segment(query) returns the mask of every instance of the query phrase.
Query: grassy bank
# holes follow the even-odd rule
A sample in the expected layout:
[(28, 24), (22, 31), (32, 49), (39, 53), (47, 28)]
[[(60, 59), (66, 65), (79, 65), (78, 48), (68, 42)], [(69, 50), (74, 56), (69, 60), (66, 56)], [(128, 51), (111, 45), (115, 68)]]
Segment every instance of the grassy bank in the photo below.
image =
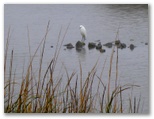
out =
[[(10, 33), (11, 28), (9, 28), (5, 46), (4, 61), (4, 112), (7, 113), (96, 113), (94, 112), (101, 113), (138, 113), (140, 110), (140, 102), (141, 98), (133, 97), (133, 98), (128, 96), (128, 104), (127, 110), (124, 105), (123, 95), (127, 89), (131, 91), (132, 87), (139, 87), (136, 85), (118, 85), (118, 48), (114, 45), (110, 58), (110, 67), (108, 73), (108, 83), (104, 84), (102, 79), (103, 77), (103, 73), (106, 61), (104, 62), (104, 66), (102, 66), (101, 76), (96, 75), (99, 58), (91, 70), (90, 68), (88, 75), (83, 80), (83, 71), (81, 63), (79, 63), (79, 69), (80, 69), (79, 73), (73, 72), (70, 73), (66, 67), (65, 69), (66, 77), (60, 76), (56, 79), (54, 79), (54, 71), (56, 67), (61, 48), (66, 35), (69, 28), (69, 24), (65, 31), (64, 36), (60, 39), (62, 28), (59, 32), (56, 48), (54, 55), (44, 73), (42, 70), (46, 40), (49, 32), (50, 26), (50, 21), (49, 21), (46, 28), (45, 34), (43, 38), (34, 53), (31, 53), (30, 42), (29, 45), (29, 53), (30, 55), (28, 64), (25, 64), (27, 68), (26, 73), (22, 74), (22, 81), (20, 86), (18, 85), (19, 92), (17, 95), (14, 91), (18, 83), (16, 79), (14, 74), (16, 73), (13, 69), (14, 55), (14, 51), (9, 49)], [(35, 75), (37, 78), (33, 75), (34, 71), (33, 66), (35, 56), (40, 48), (41, 49), (40, 58), (39, 68)], [(111, 83), (112, 68), (113, 60), (117, 61), (116, 62), (116, 75), (114, 83), (114, 88), (111, 88)], [(27, 26), (27, 31), (28, 41), (30, 41), (29, 34), (29, 30)], [(94, 85), (95, 80), (99, 81), (98, 85)], [(116, 40), (118, 39), (119, 31), (117, 31), (117, 35), (115, 39)], [(97, 87), (97, 90), (94, 92), (92, 87)], [(67, 81), (64, 85), (61, 81)], [(114, 54), (116, 55), (116, 59), (113, 59)], [(11, 56), (8, 55), (11, 50)], [(9, 70), (5, 69), (9, 66)], [(7, 58), (11, 59), (8, 62)], [(10, 74), (7, 77), (6, 74)]]

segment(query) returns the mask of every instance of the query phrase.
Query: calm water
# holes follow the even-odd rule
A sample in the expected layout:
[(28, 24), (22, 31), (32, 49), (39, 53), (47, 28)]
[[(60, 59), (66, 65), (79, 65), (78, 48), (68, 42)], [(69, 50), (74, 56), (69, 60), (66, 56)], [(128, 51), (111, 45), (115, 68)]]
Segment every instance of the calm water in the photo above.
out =
[[(43, 69), (45, 70), (50, 61), (53, 56), (58, 37), (59, 32), (62, 26), (61, 40), (69, 23), (71, 22), (70, 26), (67, 33), (63, 45), (71, 42), (74, 46), (78, 40), (81, 40), (81, 36), (79, 30), (79, 25), (84, 25), (87, 30), (87, 40), (85, 41), (86, 45), (84, 49), (80, 52), (78, 52), (74, 49), (69, 50), (62, 47), (60, 55), (59, 54), (58, 64), (55, 71), (55, 75), (65, 71), (62, 67), (63, 62), (70, 74), (74, 71), (79, 72), (79, 59), (82, 65), (83, 71), (83, 77), (87, 75), (92, 68), (96, 62), (98, 57), (100, 56), (99, 63), (97, 70), (97, 75), (100, 75), (103, 66), (106, 58), (107, 60), (105, 65), (105, 69), (103, 73), (103, 80), (107, 85), (110, 59), (112, 49), (102, 47), (106, 49), (106, 52), (102, 54), (94, 49), (90, 51), (87, 46), (88, 42), (100, 40), (102, 44), (115, 40), (117, 30), (120, 24), (120, 29), (119, 38), (122, 42), (126, 43), (127, 47), (132, 43), (137, 47), (132, 51), (128, 48), (119, 51), (119, 84), (123, 85), (126, 84), (135, 84), (141, 87), (133, 89), (131, 93), (137, 96), (138, 98), (141, 94), (142, 100), (141, 106), (143, 106), (143, 113), (149, 112), (149, 78), (148, 71), (149, 67), (148, 62), (148, 46), (144, 43), (149, 42), (148, 33), (149, 28), (148, 17), (148, 6), (146, 5), (82, 5), (78, 5), (4, 5), (4, 32), (5, 30), (4, 39), (4, 43), (6, 43), (7, 32), (10, 25), (11, 27), (11, 38), (9, 50), (14, 49), (14, 63), (13, 68), (16, 69), (17, 79), (20, 80), (23, 67), (27, 62), (29, 58), (28, 40), (27, 33), (27, 27), (28, 25), (30, 38), (31, 51), (33, 54), (42, 38), (43, 38), (48, 20), (50, 20), (50, 31), (47, 37), (46, 45), (45, 49), (43, 65)], [(39, 58), (40, 50), (36, 57), (34, 68), (38, 71)], [(110, 80), (115, 81), (115, 59), (113, 62), (112, 79)], [(126, 94), (126, 96), (126, 97), (130, 96), (130, 93)], [(117, 57), (114, 55), (114, 59)], [(50, 47), (52, 44), (53, 48)]]

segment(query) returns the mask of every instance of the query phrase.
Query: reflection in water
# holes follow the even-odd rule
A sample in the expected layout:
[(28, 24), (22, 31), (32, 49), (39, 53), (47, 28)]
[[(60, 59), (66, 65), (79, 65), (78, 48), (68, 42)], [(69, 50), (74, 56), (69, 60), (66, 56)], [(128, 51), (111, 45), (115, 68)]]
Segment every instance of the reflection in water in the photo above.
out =
[[(44, 65), (51, 60), (49, 56), (54, 56), (54, 50), (57, 43), (57, 39), (62, 24), (64, 29), (69, 23), (72, 18), (71, 23), (63, 43), (74, 43), (81, 38), (78, 26), (82, 24), (86, 26), (87, 32), (88, 37), (86, 42), (101, 42), (102, 44), (107, 43), (114, 40), (117, 33), (117, 29), (120, 23), (119, 37), (119, 41), (120, 40), (127, 45), (134, 44), (137, 46), (132, 52), (128, 48), (119, 51), (119, 60), (118, 64), (119, 68), (119, 74), (118, 76), (121, 84), (132, 83), (138, 84), (142, 87), (138, 90), (132, 91), (136, 94), (141, 94), (145, 103), (144, 106), (143, 112), (149, 112), (149, 95), (147, 92), (149, 91), (148, 68), (148, 47), (141, 43), (147, 43), (149, 39), (149, 35), (148, 10), (148, 4), (142, 5), (126, 5), (122, 4), (110, 5), (112, 4), (106, 5), (100, 4), (88, 5), (84, 4), (84, 5), (63, 4), (51, 5), (11, 5), (5, 4), (4, 11), (4, 36), (6, 40), (7, 38), (9, 25), (13, 29), (13, 33), (9, 44), (9, 49), (15, 49), (14, 60), (14, 67), (18, 66), (17, 67), (16, 71), (18, 74), (22, 74), (23, 62), (23, 54), (25, 58), (24, 61), (27, 62), (29, 61), (29, 48), (27, 36), (27, 25), (29, 26), (30, 42), (32, 54), (35, 51), (44, 35), (44, 29), (47, 24), (47, 21), (51, 20), (51, 29), (48, 35), (46, 42), (46, 49), (44, 55)], [(65, 49), (60, 52), (59, 59), (62, 59), (66, 65), (70, 69), (74, 69), (74, 67), (78, 67), (77, 59), (81, 60), (84, 73), (85, 75), (91, 68), (92, 64), (96, 62), (96, 58), (100, 53), (95, 50), (89, 50), (86, 44), (84, 48), (78, 50), (72, 49)], [(106, 49), (106, 52), (101, 56), (102, 60), (100, 60), (98, 69), (97, 70), (98, 74), (102, 71), (102, 67), (107, 56), (110, 56), (112, 49)], [(105, 65), (103, 76), (104, 79), (108, 79), (108, 70), (110, 65)], [(38, 59), (33, 67), (34, 70), (37, 70), (39, 65), (38, 66), (40, 60)], [(110, 64), (110, 59), (108, 58), (105, 64)], [(61, 67), (61, 63), (57, 64), (57, 69)], [(68, 73), (72, 72), (72, 70), (68, 70)], [(105, 84), (107, 80), (103, 80)], [(113, 73), (115, 70), (113, 67)], [(97, 85), (97, 82), (93, 82)], [(5, 45), (6, 41), (4, 39)], [(59, 72), (56, 74), (59, 75)], [(51, 44), (53, 47), (52, 49)]]
[(81, 61), (85, 61), (86, 57), (86, 49), (84, 48), (79, 48), (81, 49), (76, 49), (76, 50), (78, 57)]

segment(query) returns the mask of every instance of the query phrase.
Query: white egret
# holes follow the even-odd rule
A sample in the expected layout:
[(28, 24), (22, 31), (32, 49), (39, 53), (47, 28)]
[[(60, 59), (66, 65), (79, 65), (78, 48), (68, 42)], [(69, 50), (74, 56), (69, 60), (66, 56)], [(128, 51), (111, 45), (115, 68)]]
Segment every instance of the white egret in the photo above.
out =
[(87, 36), (85, 27), (82, 25), (80, 25), (80, 32), (82, 36), (82, 41), (84, 42), (85, 41)]

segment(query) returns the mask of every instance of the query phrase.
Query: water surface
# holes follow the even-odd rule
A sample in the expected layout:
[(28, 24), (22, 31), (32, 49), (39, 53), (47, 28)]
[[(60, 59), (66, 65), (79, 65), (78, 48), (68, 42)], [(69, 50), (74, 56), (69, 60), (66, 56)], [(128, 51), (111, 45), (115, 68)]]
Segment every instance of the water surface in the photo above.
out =
[[(85, 41), (86, 45), (84, 49), (80, 53), (74, 49), (69, 50), (62, 47), (59, 57), (58, 62), (55, 73), (58, 75), (62, 66), (62, 62), (66, 66), (70, 74), (74, 71), (79, 72), (79, 59), (82, 65), (83, 71), (83, 77), (86, 76), (91, 69), (95, 64), (99, 56), (100, 56), (97, 74), (99, 76), (103, 66), (106, 58), (107, 60), (105, 65), (105, 69), (103, 73), (103, 79), (104, 83), (108, 83), (108, 75), (110, 60), (112, 49), (102, 47), (106, 49), (106, 52), (102, 54), (94, 49), (90, 51), (87, 46), (89, 42), (93, 42), (97, 40), (100, 40), (102, 44), (112, 41), (114, 41), (116, 36), (118, 28), (120, 24), (119, 38), (122, 42), (126, 43), (127, 47), (131, 44), (137, 46), (132, 52), (129, 48), (123, 49), (124, 50), (119, 49), (119, 79), (119, 84), (123, 85), (128, 83), (133, 84), (139, 85), (140, 87), (131, 91), (138, 98), (141, 94), (143, 107), (142, 113), (149, 113), (149, 78), (148, 71), (149, 67), (148, 62), (148, 45), (144, 45), (149, 41), (148, 24), (148, 5), (110, 5), (92, 4), (88, 5), (84, 4), (72, 5), (38, 5), (12, 5), (6, 4), (4, 7), (4, 43), (6, 43), (6, 39), (9, 26), (11, 26), (11, 38), (9, 50), (14, 50), (14, 70), (15, 68), (18, 80), (22, 79), (21, 76), (24, 65), (28, 62), (29, 56), (29, 51), (27, 31), (27, 27), (29, 28), (30, 44), (31, 48), (31, 52), (34, 53), (40, 42), (44, 36), (47, 23), (50, 19), (50, 31), (47, 37), (45, 50), (44, 57), (43, 65), (44, 71), (54, 54), (55, 48), (60, 30), (62, 27), (61, 40), (69, 23), (70, 25), (65, 38), (63, 44), (71, 43), (74, 45), (79, 40), (81, 40), (81, 37), (79, 29), (79, 25), (84, 25), (87, 30), (87, 40)], [(39, 62), (39, 58), (40, 50), (36, 57), (35, 64), (34, 66), (37, 72)], [(115, 60), (113, 61), (112, 80), (113, 82), (115, 79)], [(116, 55), (114, 55), (114, 59), (116, 59)], [(53, 48), (49, 47), (53, 45)], [(125, 94), (128, 96), (129, 94)]]

